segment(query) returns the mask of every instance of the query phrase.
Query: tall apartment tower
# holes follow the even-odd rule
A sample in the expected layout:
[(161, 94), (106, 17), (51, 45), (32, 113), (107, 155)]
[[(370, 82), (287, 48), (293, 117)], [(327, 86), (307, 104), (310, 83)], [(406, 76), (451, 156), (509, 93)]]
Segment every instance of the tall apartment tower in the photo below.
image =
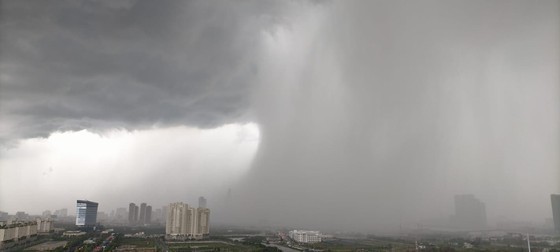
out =
[(144, 224), (149, 224), (151, 223), (152, 215), (152, 206), (148, 205), (147, 207), (146, 205), (146, 210), (145, 215)]
[(136, 203), (130, 203), (129, 206), (129, 214), (128, 216), (129, 224), (132, 225), (136, 224), (137, 214), (137, 209), (138, 207), (134, 204)]
[(145, 203), (141, 203), (140, 207), (139, 220), (139, 224), (143, 225), (144, 223), (145, 225), (146, 210), (147, 204)]
[(95, 226), (97, 218), (98, 203), (85, 200), (77, 200), (76, 221), (76, 225), (82, 227), (91, 227)]
[(486, 228), (487, 220), (485, 206), (483, 202), (474, 197), (474, 195), (468, 194), (463, 195), (456, 195), (454, 199), (455, 201), (455, 210), (454, 223), (456, 227), (464, 229), (482, 229)]
[(558, 233), (560, 233), (560, 194), (552, 194), (551, 197), (552, 210), (553, 214), (553, 218), (555, 230)]
[(193, 208), (188, 206), (190, 205), (180, 202), (175, 203), (171, 203), (168, 208), (166, 224), (166, 237), (172, 239), (200, 239), (208, 235), (209, 235), (209, 218), (210, 210), (206, 208)]

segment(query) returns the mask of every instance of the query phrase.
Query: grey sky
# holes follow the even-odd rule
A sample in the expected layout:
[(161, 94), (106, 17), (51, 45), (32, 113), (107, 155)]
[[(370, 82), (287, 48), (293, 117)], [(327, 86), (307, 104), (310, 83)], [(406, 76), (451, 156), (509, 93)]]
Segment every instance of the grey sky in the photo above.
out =
[[(52, 132), (84, 129), (107, 136), (126, 129), (151, 153), (162, 148), (162, 154), (147, 158), (139, 168), (133, 157), (117, 163), (100, 158), (100, 165), (130, 171), (117, 178), (132, 178), (138, 182), (119, 188), (119, 196), (110, 197), (107, 187), (94, 188), (86, 193), (108, 203), (109, 207), (125, 206), (129, 201), (176, 201), (180, 193), (165, 198), (165, 192), (185, 190), (208, 196), (210, 205), (219, 206), (227, 188), (233, 188), (235, 211), (220, 216), (252, 224), (264, 220), (274, 224), (303, 225), (319, 228), (345, 226), (367, 230), (392, 229), (402, 223), (426, 222), (451, 215), (453, 194), (473, 193), (487, 204), (489, 218), (540, 221), (550, 217), (549, 194), (560, 191), (560, 89), (558, 70), (560, 66), (560, 3), (554, 1), (171, 1), (2, 1), (0, 12), (0, 141), (0, 176), (22, 169), (21, 174), (36, 174), (47, 168), (15, 167), (14, 158), (51, 152), (19, 140), (49, 136)], [(261, 136), (254, 162), (252, 151), (243, 151), (240, 163), (251, 169), (232, 168), (239, 176), (229, 181), (225, 174), (213, 183), (209, 173), (191, 173), (212, 166), (228, 167), (229, 159), (238, 155), (234, 150), (242, 140), (214, 141), (186, 133), (197, 127), (209, 130), (227, 124), (242, 125), (223, 134), (241, 134), (250, 121), (259, 126)], [(199, 165), (186, 165), (201, 153), (210, 153), (214, 147), (225, 151), (200, 159)], [(180, 178), (207, 181), (203, 190), (182, 183)], [(160, 193), (147, 191), (137, 184), (148, 183), (161, 184)], [(9, 192), (0, 195), (0, 211), (5, 202), (15, 202)], [(126, 148), (117, 153), (136, 156), (144, 153)], [(181, 174), (170, 183), (165, 174)], [(162, 137), (143, 138), (144, 134), (155, 134)], [(75, 167), (86, 172), (96, 168)], [(212, 172), (228, 174), (226, 168)], [(201, 145), (203, 151), (188, 147)], [(222, 160), (207, 166), (209, 160)], [(45, 191), (57, 191), (45, 185)]]

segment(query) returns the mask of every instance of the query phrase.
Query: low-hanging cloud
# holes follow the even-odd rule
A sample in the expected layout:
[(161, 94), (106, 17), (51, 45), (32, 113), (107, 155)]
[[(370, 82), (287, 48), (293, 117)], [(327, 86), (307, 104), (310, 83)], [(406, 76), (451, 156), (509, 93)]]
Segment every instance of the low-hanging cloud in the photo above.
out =
[(0, 118), (3, 122), (0, 132), (0, 141), (49, 135), (55, 130), (78, 130), (83, 129), (100, 130), (118, 127), (134, 129), (158, 125), (189, 125), (206, 128), (238, 121), (248, 121), (252, 80), (256, 71), (254, 47), (260, 31), (278, 20), (284, 6), (274, 2), (250, 1), (238, 2), (192, 1), (40, 1), (3, 1), (1, 8), (2, 35), (0, 39)]

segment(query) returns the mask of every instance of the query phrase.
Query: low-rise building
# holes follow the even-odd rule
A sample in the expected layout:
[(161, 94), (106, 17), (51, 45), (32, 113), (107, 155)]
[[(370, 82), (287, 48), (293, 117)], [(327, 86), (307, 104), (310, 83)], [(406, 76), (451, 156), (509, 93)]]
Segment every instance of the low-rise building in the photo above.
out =
[(322, 236), (320, 232), (319, 231), (315, 231), (295, 230), (291, 230), (293, 231), (289, 231), (289, 237), (295, 241), (301, 243), (314, 243), (321, 242)]

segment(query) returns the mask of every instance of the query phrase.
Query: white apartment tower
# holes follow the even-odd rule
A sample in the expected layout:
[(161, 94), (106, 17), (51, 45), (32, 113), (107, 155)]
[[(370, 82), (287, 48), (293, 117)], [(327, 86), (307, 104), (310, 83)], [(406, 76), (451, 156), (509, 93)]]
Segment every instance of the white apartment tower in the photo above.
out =
[(206, 208), (193, 208), (188, 206), (190, 205), (180, 202), (175, 203), (171, 203), (168, 208), (166, 224), (166, 237), (170, 239), (200, 239), (209, 235), (209, 218), (210, 210)]

